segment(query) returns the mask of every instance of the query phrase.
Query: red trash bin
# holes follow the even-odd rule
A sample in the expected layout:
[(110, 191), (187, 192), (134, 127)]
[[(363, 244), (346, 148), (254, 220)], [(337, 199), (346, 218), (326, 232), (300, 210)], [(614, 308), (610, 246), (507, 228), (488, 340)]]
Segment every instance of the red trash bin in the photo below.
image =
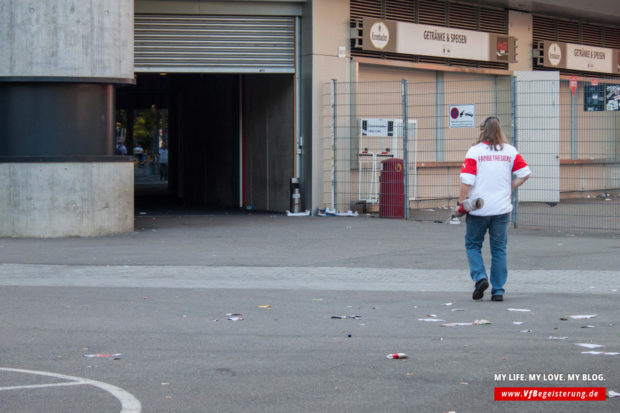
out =
[(380, 217), (391, 218), (404, 218), (404, 163), (402, 159), (394, 158), (382, 160), (381, 165), (379, 196), (379, 213)]

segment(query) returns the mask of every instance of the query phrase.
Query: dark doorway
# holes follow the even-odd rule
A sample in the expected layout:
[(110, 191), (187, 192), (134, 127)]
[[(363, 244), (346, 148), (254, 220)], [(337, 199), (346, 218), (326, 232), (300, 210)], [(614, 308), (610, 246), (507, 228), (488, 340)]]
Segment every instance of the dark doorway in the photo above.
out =
[[(117, 92), (117, 140), (124, 141), (129, 154), (136, 157), (135, 189), (136, 207), (142, 209), (168, 208), (174, 210), (226, 208), (238, 208), (244, 205), (252, 205), (255, 210), (282, 211), (288, 208), (289, 180), (293, 173), (294, 159), (294, 98), (293, 77), (288, 75), (195, 74), (138, 74), (135, 86), (118, 87)], [(167, 180), (160, 178), (159, 154), (163, 144), (168, 150)]]

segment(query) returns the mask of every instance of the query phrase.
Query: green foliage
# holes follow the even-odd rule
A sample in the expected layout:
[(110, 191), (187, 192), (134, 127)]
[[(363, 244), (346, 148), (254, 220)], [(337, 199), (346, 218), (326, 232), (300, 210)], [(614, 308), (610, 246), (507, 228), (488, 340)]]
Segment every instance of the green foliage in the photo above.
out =
[[(136, 114), (134, 125), (133, 135), (134, 145), (138, 145), (138, 144), (147, 150), (151, 147), (151, 139), (157, 139), (158, 131), (161, 126), (161, 117), (158, 110), (154, 106), (149, 110), (145, 110), (137, 111)], [(158, 141), (154, 144), (158, 146)]]

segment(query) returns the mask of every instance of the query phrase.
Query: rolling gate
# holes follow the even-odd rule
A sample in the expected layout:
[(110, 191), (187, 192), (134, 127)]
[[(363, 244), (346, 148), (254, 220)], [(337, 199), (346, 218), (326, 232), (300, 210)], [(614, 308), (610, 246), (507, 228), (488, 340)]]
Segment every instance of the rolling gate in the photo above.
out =
[(176, 197), (202, 204), (229, 207), (251, 205), (258, 210), (285, 211), (289, 206), (290, 177), (295, 176), (296, 96), (296, 58), (298, 25), (295, 16), (238, 16), (155, 14), (135, 13), (135, 71), (137, 75), (137, 87), (132, 91), (119, 90), (119, 109), (137, 110), (157, 106), (165, 106), (169, 111), (170, 190)]

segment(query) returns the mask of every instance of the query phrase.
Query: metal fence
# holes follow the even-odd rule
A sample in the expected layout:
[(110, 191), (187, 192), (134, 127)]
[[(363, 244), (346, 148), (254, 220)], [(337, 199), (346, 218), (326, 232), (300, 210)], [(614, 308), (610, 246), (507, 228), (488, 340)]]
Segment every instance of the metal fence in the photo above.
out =
[(522, 76), (482, 76), (445, 81), (440, 75), (432, 82), (401, 81), (342, 83), (334, 81), (324, 85), (322, 107), (323, 143), (323, 194), (321, 206), (341, 211), (349, 210), (392, 218), (438, 221), (445, 221), (458, 199), (460, 170), (466, 151), (478, 139), (480, 123), (489, 116), (497, 116), (509, 141), (516, 146), (532, 170), (533, 176), (513, 196), (512, 224), (521, 227), (555, 228), (576, 231), (619, 231), (620, 224), (620, 88), (611, 81), (600, 80), (598, 84), (563, 80), (551, 73), (523, 72)]

